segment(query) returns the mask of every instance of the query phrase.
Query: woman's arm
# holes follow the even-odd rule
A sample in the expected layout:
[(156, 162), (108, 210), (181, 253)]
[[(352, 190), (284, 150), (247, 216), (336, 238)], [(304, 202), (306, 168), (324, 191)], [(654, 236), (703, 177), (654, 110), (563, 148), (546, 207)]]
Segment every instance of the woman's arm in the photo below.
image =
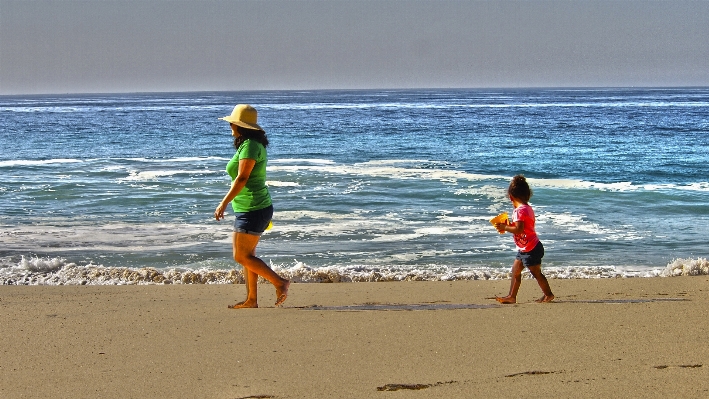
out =
[(224, 212), (227, 206), (238, 194), (246, 184), (257, 161), (253, 159), (239, 159), (238, 173), (229, 190), (217, 207), (214, 214), (216, 220), (224, 219)]

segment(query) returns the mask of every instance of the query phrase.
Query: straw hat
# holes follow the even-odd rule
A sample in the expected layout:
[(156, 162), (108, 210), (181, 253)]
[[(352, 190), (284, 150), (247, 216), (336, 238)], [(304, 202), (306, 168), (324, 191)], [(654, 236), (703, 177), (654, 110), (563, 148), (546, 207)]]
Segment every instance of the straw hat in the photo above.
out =
[(257, 123), (257, 113), (256, 109), (251, 106), (247, 104), (239, 104), (235, 106), (231, 115), (220, 118), (219, 119), (235, 124), (242, 127), (250, 129), (263, 130)]

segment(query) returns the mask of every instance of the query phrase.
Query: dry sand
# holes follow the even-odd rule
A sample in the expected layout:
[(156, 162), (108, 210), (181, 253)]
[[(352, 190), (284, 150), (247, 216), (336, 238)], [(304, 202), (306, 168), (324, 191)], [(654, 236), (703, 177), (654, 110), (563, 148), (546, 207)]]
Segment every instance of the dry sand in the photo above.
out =
[(102, 286), (0, 286), (0, 398), (494, 398), (588, 397), (663, 398), (709, 398), (709, 276), (692, 277), (572, 280), (549, 280), (558, 300), (548, 305), (532, 302), (541, 293), (534, 280), (523, 280), (518, 305), (499, 305), (487, 297), (507, 292), (509, 281), (413, 282), (379, 283), (291, 284), (291, 295), (283, 308), (272, 308), (276, 296), (270, 285), (260, 284), (260, 309), (231, 310), (226, 307), (244, 296), (244, 285)]

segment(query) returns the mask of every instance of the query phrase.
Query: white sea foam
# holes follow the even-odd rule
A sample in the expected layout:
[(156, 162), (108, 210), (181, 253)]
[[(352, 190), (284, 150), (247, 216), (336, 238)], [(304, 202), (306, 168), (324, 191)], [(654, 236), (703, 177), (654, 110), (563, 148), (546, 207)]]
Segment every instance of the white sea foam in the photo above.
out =
[(84, 251), (112, 253), (121, 252), (133, 253), (156, 252), (199, 246), (203, 242), (229, 242), (229, 229), (217, 229), (211, 224), (151, 223), (135, 224), (116, 222), (109, 222), (105, 224), (97, 224), (94, 220), (87, 223), (63, 221), (60, 225), (31, 225), (9, 226), (3, 229), (1, 237), (4, 245), (17, 251), (33, 252), (38, 248), (49, 248), (58, 253), (68, 253)]
[(672, 184), (641, 185), (642, 189), (649, 191), (668, 191), (675, 190), (690, 191), (709, 192), (709, 182), (697, 182), (695, 183), (688, 184), (684, 185)]
[(128, 176), (117, 180), (122, 181), (149, 181), (158, 179), (162, 177), (167, 177), (179, 175), (198, 175), (213, 174), (216, 172), (211, 172), (207, 170), (154, 170), (150, 171), (130, 171)]
[(68, 262), (62, 258), (22, 258), (18, 263), (9, 267), (0, 267), (0, 285), (120, 285), (153, 284), (221, 284), (243, 283), (243, 275), (235, 270), (181, 269), (130, 268), (118, 267), (107, 267), (92, 264), (86, 265), (79, 265)]
[(424, 163), (430, 165), (447, 165), (450, 163), (443, 161), (434, 161), (423, 159), (390, 159), (388, 160), (374, 160), (368, 161), (362, 164), (375, 165), (385, 165), (408, 164), (422, 164)]
[(274, 229), (281, 233), (299, 233), (305, 231), (312, 237), (330, 237), (340, 235), (356, 234), (365, 239), (376, 243), (389, 242), (405, 242), (427, 236), (470, 235), (486, 232), (490, 227), (488, 223), (470, 223), (475, 220), (481, 220), (485, 218), (459, 216), (461, 217), (439, 216), (438, 220), (424, 223), (419, 221), (407, 221), (400, 215), (393, 213), (379, 216), (374, 219), (370, 218), (367, 213), (354, 212), (343, 214), (318, 211), (279, 211), (274, 216)]
[(307, 159), (295, 158), (283, 158), (279, 159), (268, 160), (269, 164), (300, 164), (304, 163), (313, 164), (323, 165), (330, 164), (335, 164), (335, 162), (331, 160), (323, 159), (311, 158)]
[(404, 242), (422, 237), (424, 234), (417, 232), (416, 233), (402, 234), (386, 234), (378, 235), (374, 237), (369, 241), (373, 242)]
[[(418, 166), (422, 164), (431, 165), (449, 165), (448, 163), (425, 160), (406, 159), (402, 160), (379, 160), (350, 164), (339, 164), (328, 160), (310, 159), (286, 159), (275, 161), (271, 161), (268, 168), (269, 172), (286, 172), (290, 173), (311, 172), (358, 176), (359, 177), (379, 177), (406, 180), (413, 179), (439, 181), (456, 184), (461, 182), (508, 181), (512, 176), (471, 173), (459, 170), (442, 168), (425, 168)], [(610, 192), (663, 191), (679, 190), (704, 192), (709, 191), (709, 182), (700, 182), (683, 185), (679, 184), (650, 184), (640, 185), (628, 181), (608, 183), (587, 181), (578, 179), (556, 179), (528, 178), (528, 183), (537, 188), (567, 189), (596, 190)], [(491, 185), (486, 185), (481, 187), (461, 188), (456, 190), (456, 194), (484, 195), (488, 197), (506, 197), (505, 189)], [(400, 165), (413, 165), (408, 167)]]
[[(456, 189), (454, 192), (455, 195), (459, 195), (472, 197), (474, 202), (478, 198), (484, 198), (493, 204), (489, 212), (496, 214), (502, 211), (502, 209), (507, 209), (508, 199), (506, 190), (503, 187), (484, 184), (485, 185)], [(500, 205), (505, 204), (504, 208)]]
[[(241, 270), (202, 268), (144, 268), (106, 267), (94, 264), (78, 265), (61, 258), (22, 257), (19, 261), (0, 257), (0, 285), (137, 285), (172, 284), (221, 284), (244, 283)], [(294, 282), (305, 283), (371, 282), (396, 281), (442, 281), (465, 280), (500, 280), (510, 278), (509, 270), (485, 267), (467, 268), (452, 268), (433, 265), (414, 268), (403, 266), (384, 266), (310, 267), (296, 260), (290, 265), (270, 265), (282, 276)], [(704, 258), (694, 259), (675, 259), (664, 270), (636, 271), (622, 270), (611, 266), (601, 267), (548, 267), (543, 270), (549, 279), (580, 279), (636, 277), (661, 277), (709, 275), (709, 262)], [(445, 256), (442, 250), (435, 255)], [(523, 278), (532, 278), (526, 272)]]
[(49, 159), (45, 160), (12, 160), (0, 161), (0, 167), (28, 166), (38, 166), (52, 164), (80, 163), (85, 161), (77, 159)]
[(705, 258), (701, 258), (693, 259), (689, 258), (687, 259), (676, 259), (669, 263), (666, 268), (662, 271), (661, 275), (666, 276), (686, 276), (709, 275), (709, 261)]
[(387, 162), (377, 161), (349, 164), (330, 164), (332, 163), (314, 165), (298, 164), (293, 165), (287, 164), (278, 164), (269, 166), (269, 172), (285, 172), (294, 173), (306, 171), (313, 172), (346, 175), (395, 178), (405, 180), (415, 179), (422, 180), (435, 180), (454, 183), (459, 180), (474, 181), (509, 179), (509, 176), (474, 174), (462, 171), (450, 169), (435, 169), (416, 167), (410, 167), (390, 166), (392, 165), (406, 163), (420, 163), (423, 161), (415, 161), (407, 160), (405, 161)]
[(296, 187), (300, 186), (300, 184), (296, 182), (276, 181), (268, 181), (266, 182), (267, 186), (278, 187)]
[(602, 183), (571, 179), (546, 179), (528, 178), (527, 181), (535, 187), (570, 189), (593, 189), (601, 191), (614, 192), (654, 191), (670, 191), (675, 190), (709, 192), (709, 182), (698, 182), (684, 185), (678, 184), (645, 184), (641, 185), (628, 182)]
[(126, 160), (135, 162), (152, 163), (192, 163), (208, 161), (228, 161), (232, 158), (228, 158), (211, 156), (209, 157), (187, 157), (165, 158), (114, 158), (120, 160)]
[(608, 234), (610, 231), (602, 227), (596, 223), (590, 222), (586, 220), (586, 216), (582, 214), (573, 214), (569, 212), (563, 213), (540, 212), (536, 217), (537, 223), (549, 223), (555, 226), (562, 228), (565, 232), (570, 233), (576, 231), (586, 232), (585, 233), (598, 235), (603, 234)]
[(328, 221), (341, 221), (352, 217), (352, 215), (356, 215), (356, 213), (342, 214), (320, 211), (278, 211), (274, 216), (274, 220), (297, 221), (295, 220), (306, 219)]

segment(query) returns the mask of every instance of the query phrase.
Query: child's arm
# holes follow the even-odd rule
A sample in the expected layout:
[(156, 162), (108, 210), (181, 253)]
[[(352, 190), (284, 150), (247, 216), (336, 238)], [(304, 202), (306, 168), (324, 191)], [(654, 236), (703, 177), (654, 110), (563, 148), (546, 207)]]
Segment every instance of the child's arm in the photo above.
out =
[(518, 221), (510, 225), (502, 223), (500, 223), (496, 224), (496, 228), (500, 233), (507, 232), (517, 235), (523, 233), (524, 229), (524, 222), (522, 221)]

